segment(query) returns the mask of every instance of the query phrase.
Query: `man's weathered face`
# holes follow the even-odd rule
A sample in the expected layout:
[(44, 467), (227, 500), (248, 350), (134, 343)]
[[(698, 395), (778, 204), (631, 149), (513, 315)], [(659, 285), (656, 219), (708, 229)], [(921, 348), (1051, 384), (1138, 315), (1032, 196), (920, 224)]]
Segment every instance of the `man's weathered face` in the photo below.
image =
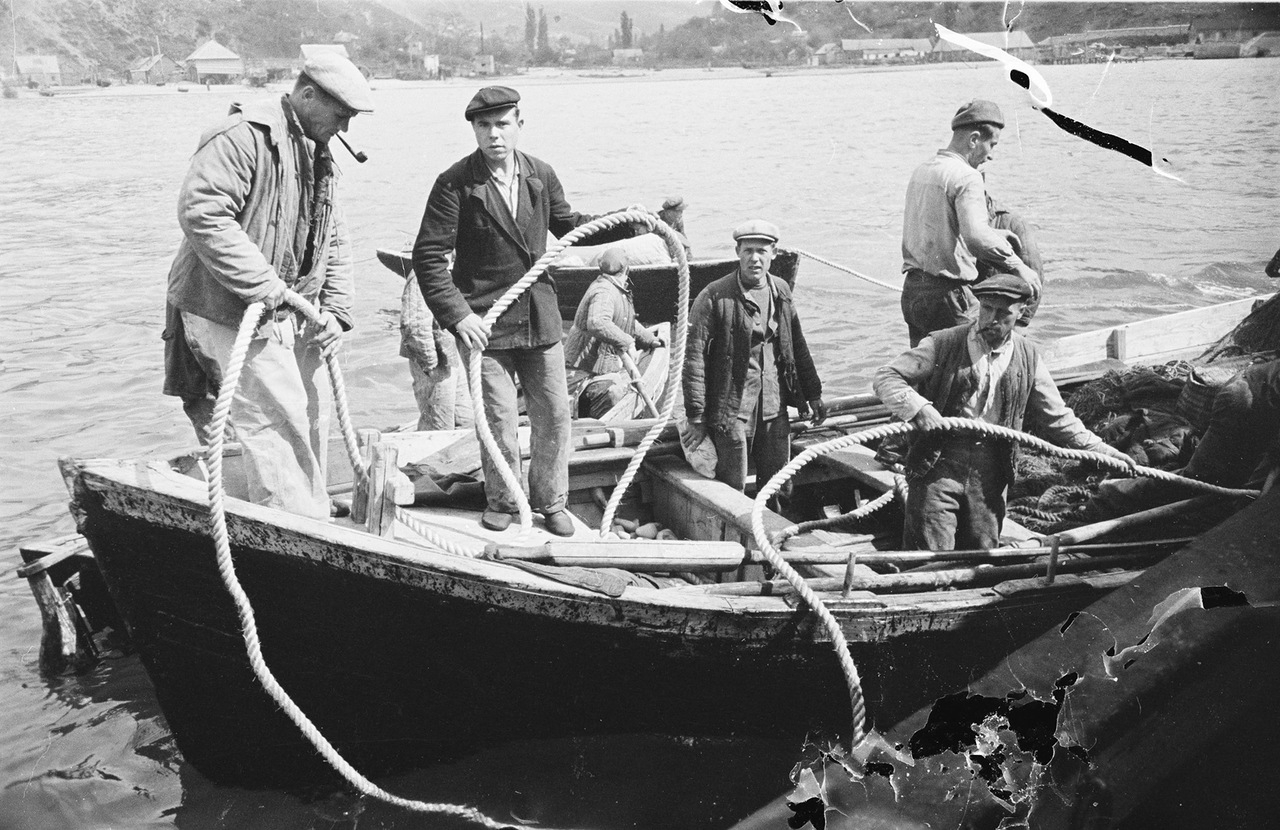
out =
[(775, 243), (760, 238), (747, 238), (737, 241), (736, 250), (740, 265), (740, 270), (744, 283), (754, 286), (762, 284), (774, 258), (776, 251)]
[(1008, 341), (1025, 305), (1024, 301), (996, 295), (988, 295), (980, 298), (979, 333), (990, 348), (996, 348)]
[(994, 150), (999, 142), (1000, 134), (1000, 128), (990, 128), (990, 138), (984, 138), (982, 130), (976, 130), (970, 134), (969, 151), (965, 158), (971, 166), (976, 169), (986, 162), (994, 159)]
[(303, 88), (295, 106), (295, 112), (306, 136), (319, 144), (326, 144), (335, 134), (348, 130), (350, 120), (359, 113), (349, 108), (334, 97), (318, 87), (309, 85)]
[(516, 151), (520, 129), (523, 123), (519, 116), (518, 108), (511, 107), (503, 110), (495, 110), (477, 114), (471, 122), (478, 146), (486, 159), (492, 162), (504, 162)]

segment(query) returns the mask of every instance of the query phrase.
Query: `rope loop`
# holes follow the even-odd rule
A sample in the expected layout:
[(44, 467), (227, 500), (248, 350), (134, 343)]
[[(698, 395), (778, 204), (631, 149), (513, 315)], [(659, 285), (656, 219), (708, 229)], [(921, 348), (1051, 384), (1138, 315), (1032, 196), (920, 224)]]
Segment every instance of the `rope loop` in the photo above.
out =
[[(324, 736), (275, 678), (263, 656), (253, 608), (235, 572), (228, 534), (222, 470), (222, 455), (226, 423), (252, 337), (265, 309), (264, 303), (259, 302), (248, 305), (239, 326), (214, 408), (206, 454), (210, 534), (214, 543), (218, 572), (235, 605), (251, 668), (264, 689), (332, 768), (359, 793), (414, 812), (449, 815), (492, 830), (510, 827), (509, 823), (495, 821), (474, 807), (445, 803), (427, 802), (399, 797), (379, 787), (352, 766)], [(360, 464), (337, 356), (332, 354), (326, 358), (334, 387), (338, 415), (357, 476), (363, 475)], [(320, 312), (310, 303), (292, 291), (287, 291), (285, 300), (311, 322), (318, 323)]]
[[(758, 491), (751, 515), (752, 532), (759, 550), (775, 571), (782, 574), (826, 628), (846, 679), (850, 697), (852, 720), (851, 748), (856, 748), (867, 737), (865, 703), (860, 678), (839, 623), (808, 584), (781, 555), (765, 530), (763, 518), (768, 500), (813, 459), (834, 451), (895, 435), (906, 434), (917, 430), (913, 424), (898, 422), (835, 438), (807, 448), (780, 470)], [(962, 418), (942, 417), (942, 431), (973, 433), (1015, 441), (1067, 459), (1092, 461), (1126, 474), (1179, 483), (1219, 495), (1257, 497), (1259, 491), (1227, 488), (1126, 462), (1112, 456), (1089, 451), (1061, 448), (1042, 439), (1005, 427)]]

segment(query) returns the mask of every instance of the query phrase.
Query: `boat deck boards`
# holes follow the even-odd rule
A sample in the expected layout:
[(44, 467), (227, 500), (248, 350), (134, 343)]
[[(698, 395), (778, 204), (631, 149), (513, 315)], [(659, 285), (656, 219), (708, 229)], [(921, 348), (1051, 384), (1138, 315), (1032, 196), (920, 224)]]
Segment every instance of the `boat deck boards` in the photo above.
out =
[[(533, 526), (527, 533), (520, 533), (518, 519), (505, 531), (489, 530), (480, 524), (481, 511), (467, 508), (433, 505), (403, 508), (430, 528), (444, 539), (455, 544), (467, 546), (482, 546), (493, 543), (535, 546), (549, 541), (567, 538), (578, 541), (589, 541), (598, 538), (598, 531), (588, 526), (570, 510), (575, 526), (575, 534), (571, 537), (555, 536), (544, 529), (536, 513)], [(399, 541), (421, 544), (430, 544), (404, 522), (395, 522), (394, 538)], [(334, 524), (363, 531), (363, 525), (354, 523), (349, 516), (334, 520)]]

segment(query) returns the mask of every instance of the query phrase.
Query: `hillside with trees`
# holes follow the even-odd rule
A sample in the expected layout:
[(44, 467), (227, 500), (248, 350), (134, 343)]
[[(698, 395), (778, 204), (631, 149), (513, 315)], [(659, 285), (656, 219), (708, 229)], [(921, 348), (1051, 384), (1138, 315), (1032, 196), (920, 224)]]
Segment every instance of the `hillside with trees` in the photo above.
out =
[(782, 21), (770, 26), (757, 14), (736, 13), (715, 2), (612, 0), (555, 0), (521, 3), (510, 0), (0, 0), (0, 36), (0, 64), (7, 73), (13, 69), (13, 44), (20, 55), (54, 55), (108, 77), (118, 77), (133, 60), (160, 52), (180, 61), (211, 37), (248, 60), (296, 61), (300, 44), (342, 41), (366, 70), (380, 75), (421, 76), (423, 54), (438, 55), (442, 66), (467, 71), (477, 55), (491, 55), (500, 74), (535, 65), (585, 67), (611, 64), (614, 49), (641, 49), (646, 66), (803, 64), (821, 45), (848, 38), (921, 38), (933, 34), (933, 21), (960, 31), (994, 31), (1013, 25), (1039, 41), (1050, 35), (1094, 29), (1193, 22), (1199, 18), (1268, 15), (1280, 19), (1280, 5), (1235, 3), (1077, 3), (843, 2), (787, 2), (785, 12), (800, 28)]

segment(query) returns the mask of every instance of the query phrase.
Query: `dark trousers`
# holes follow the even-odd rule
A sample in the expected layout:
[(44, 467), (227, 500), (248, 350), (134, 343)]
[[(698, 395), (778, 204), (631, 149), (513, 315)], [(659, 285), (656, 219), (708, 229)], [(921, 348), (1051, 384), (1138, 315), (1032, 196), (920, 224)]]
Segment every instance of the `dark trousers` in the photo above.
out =
[(1005, 513), (1004, 491), (1007, 485), (1007, 471), (998, 442), (985, 439), (955, 438), (947, 441), (936, 464), (922, 476), (910, 478), (904, 521), (903, 548), (910, 550), (950, 550), (985, 549), (998, 547), (1001, 526)]
[[(754, 462), (758, 489), (790, 461), (790, 437), (788, 416), (784, 407), (776, 417), (766, 420), (756, 417), (751, 434), (748, 434), (748, 422), (736, 418), (725, 431), (716, 427), (710, 431), (717, 454), (716, 479), (736, 488), (740, 491), (744, 490), (749, 460)], [(788, 487), (779, 493), (786, 496)]]
[(932, 332), (977, 320), (979, 305), (968, 285), (960, 281), (933, 275), (917, 269), (910, 269), (906, 275), (900, 302), (904, 319), (908, 326), (911, 347), (915, 347), (925, 337)]

